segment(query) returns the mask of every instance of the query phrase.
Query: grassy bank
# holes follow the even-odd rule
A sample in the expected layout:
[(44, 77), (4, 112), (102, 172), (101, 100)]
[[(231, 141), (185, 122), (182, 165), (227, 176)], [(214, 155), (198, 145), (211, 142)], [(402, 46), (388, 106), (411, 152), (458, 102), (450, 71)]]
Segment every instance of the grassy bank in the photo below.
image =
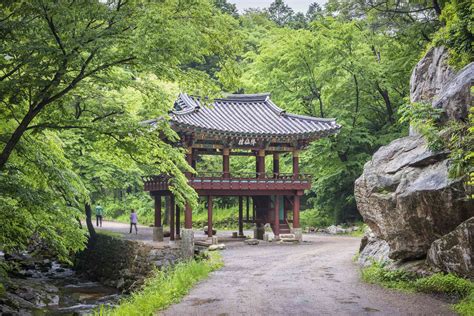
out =
[(446, 295), (459, 303), (453, 304), (453, 309), (461, 315), (474, 315), (474, 283), (468, 280), (456, 276), (452, 274), (446, 274), (438, 273), (428, 277), (419, 277), (401, 270), (388, 270), (379, 264), (375, 264), (362, 270), (361, 275), (363, 280), (368, 283), (377, 284), (390, 288), (408, 292), (416, 292), (438, 294)]
[(208, 276), (210, 272), (220, 268), (223, 264), (219, 253), (212, 252), (207, 260), (194, 260), (180, 263), (170, 270), (165, 272), (157, 271), (155, 275), (148, 279), (142, 290), (135, 293), (120, 302), (119, 306), (113, 309), (102, 308), (96, 313), (99, 315), (109, 315), (118, 316), (122, 315), (126, 316), (131, 315), (153, 315), (156, 311), (164, 309), (169, 306), (180, 301), (196, 283)]

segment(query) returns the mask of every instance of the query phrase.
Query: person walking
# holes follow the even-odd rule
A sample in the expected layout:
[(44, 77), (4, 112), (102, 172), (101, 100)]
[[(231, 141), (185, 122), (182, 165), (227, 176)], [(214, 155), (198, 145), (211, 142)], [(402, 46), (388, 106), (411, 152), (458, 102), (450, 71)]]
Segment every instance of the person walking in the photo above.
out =
[(137, 214), (134, 209), (131, 210), (130, 219), (130, 235), (132, 232), (132, 228), (134, 225), (136, 234), (138, 233), (137, 227), (138, 219)]
[(102, 227), (103, 209), (101, 205), (99, 204), (97, 204), (96, 208), (95, 206), (96, 221), (96, 225), (98, 228), (100, 224), (100, 227)]

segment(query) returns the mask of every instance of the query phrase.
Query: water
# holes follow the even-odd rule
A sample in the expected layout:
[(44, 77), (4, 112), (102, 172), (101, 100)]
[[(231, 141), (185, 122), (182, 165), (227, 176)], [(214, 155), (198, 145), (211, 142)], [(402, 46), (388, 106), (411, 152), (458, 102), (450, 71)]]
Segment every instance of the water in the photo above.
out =
[(30, 262), (32, 261), (21, 263), (23, 269), (16, 273), (10, 276), (10, 284), (8, 292), (20, 301), (26, 302), (18, 313), (21, 315), (27, 314), (36, 315), (89, 315), (101, 305), (108, 307), (112, 307), (116, 305), (121, 297), (121, 295), (117, 289), (105, 286), (97, 282), (87, 280), (77, 275), (75, 271), (56, 262), (48, 262), (39, 264)]

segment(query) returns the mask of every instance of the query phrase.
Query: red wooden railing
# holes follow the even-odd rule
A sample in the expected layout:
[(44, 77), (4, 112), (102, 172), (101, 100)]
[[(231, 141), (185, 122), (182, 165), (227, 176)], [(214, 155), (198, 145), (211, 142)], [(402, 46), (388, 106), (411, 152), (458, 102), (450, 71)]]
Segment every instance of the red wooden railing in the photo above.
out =
[[(194, 175), (189, 179), (190, 185), (196, 189), (278, 189), (296, 189), (300, 190), (309, 189), (311, 177), (306, 174), (287, 174), (283, 173), (277, 174), (269, 173), (265, 173), (265, 177), (260, 177), (262, 173), (231, 173), (230, 177), (225, 177), (223, 172), (205, 172)], [(171, 176), (159, 175), (157, 176), (149, 176), (143, 177), (145, 191), (152, 191), (167, 190)]]

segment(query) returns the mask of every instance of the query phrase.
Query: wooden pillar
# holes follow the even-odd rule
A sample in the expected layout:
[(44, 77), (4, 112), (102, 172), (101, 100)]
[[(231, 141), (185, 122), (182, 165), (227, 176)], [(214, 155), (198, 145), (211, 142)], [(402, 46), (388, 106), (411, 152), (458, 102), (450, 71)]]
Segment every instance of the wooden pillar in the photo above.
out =
[(258, 150), (257, 157), (257, 177), (260, 178), (265, 178), (265, 150)]
[(229, 157), (230, 159), (230, 149), (228, 148), (224, 148), (223, 151), (223, 177), (226, 178), (230, 178), (230, 162)]
[(175, 240), (175, 200), (173, 195), (172, 195), (168, 198), (170, 199), (169, 204), (170, 224), (169, 222), (170, 228), (170, 240)]
[(279, 153), (273, 153), (273, 168), (274, 178), (277, 178), (279, 174), (280, 170), (279, 165)]
[(213, 231), (212, 222), (213, 203), (213, 201), (212, 196), (209, 195), (207, 200), (208, 202), (208, 237), (212, 237), (213, 236), (212, 231)]
[(243, 197), (241, 196), (239, 196), (239, 211), (238, 218), (239, 224), (238, 222), (239, 228), (239, 236), (243, 236)]
[(293, 228), (300, 228), (299, 218), (300, 204), (300, 196), (296, 195), (294, 196), (293, 211)]
[(249, 216), (250, 199), (248, 195), (246, 198), (246, 219), (248, 223), (250, 217)]
[(169, 197), (166, 197), (165, 195), (164, 204), (164, 212), (163, 221), (163, 225), (169, 225)]
[(295, 150), (294, 152), (293, 150), (293, 176), (295, 179), (298, 178), (299, 172), (299, 151)]
[(157, 227), (162, 227), (161, 212), (161, 195), (155, 195), (154, 200), (154, 226)]
[(280, 232), (280, 220), (279, 216), (280, 206), (280, 201), (279, 196), (275, 195), (274, 198), (274, 232), (275, 236), (279, 236)]
[(252, 209), (252, 221), (255, 222), (256, 216), (256, 207), (255, 200), (253, 200)]
[(178, 206), (176, 206), (176, 236), (180, 236), (180, 207)]
[[(192, 147), (188, 147), (187, 149), (186, 158), (187, 163), (192, 167), (193, 165), (193, 149)], [(185, 174), (188, 179), (192, 177), (192, 173), (190, 172), (186, 172)]]
[(192, 229), (192, 210), (189, 204), (187, 203), (185, 206), (185, 228), (188, 229)]

